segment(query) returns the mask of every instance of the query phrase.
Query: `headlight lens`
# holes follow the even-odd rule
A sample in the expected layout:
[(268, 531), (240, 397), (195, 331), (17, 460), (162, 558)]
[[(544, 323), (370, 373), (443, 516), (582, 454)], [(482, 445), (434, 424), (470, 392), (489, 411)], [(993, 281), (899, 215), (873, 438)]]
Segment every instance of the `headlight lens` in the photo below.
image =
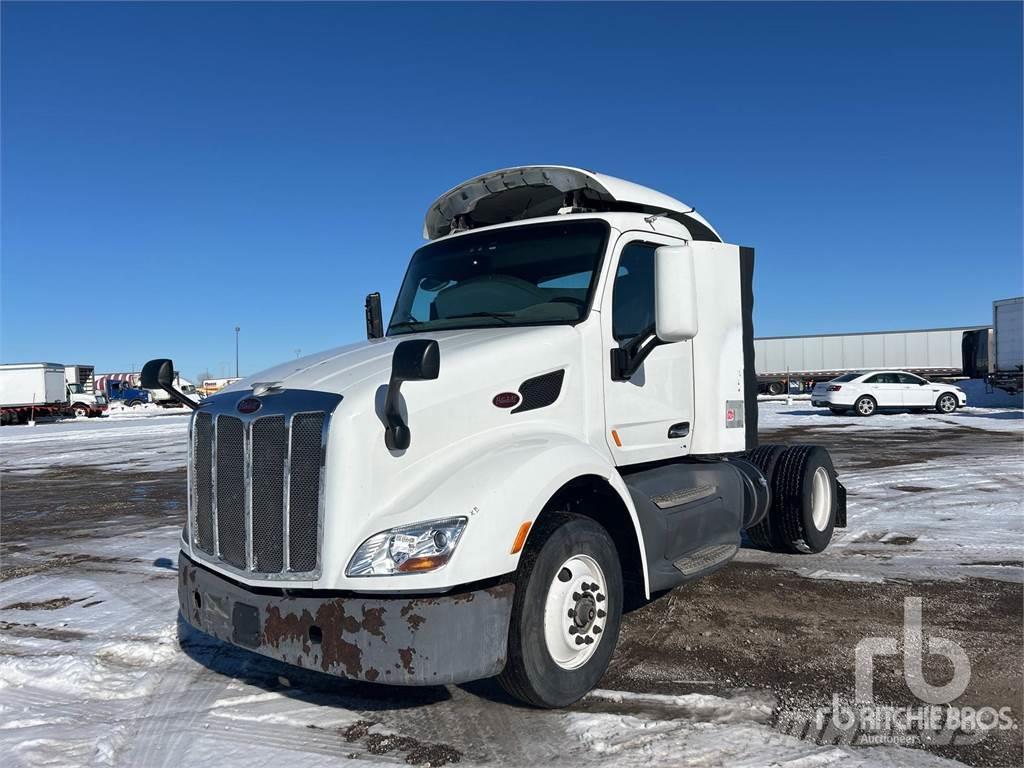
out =
[(453, 517), (394, 528), (378, 533), (363, 542), (352, 557), (346, 570), (346, 576), (371, 576), (429, 572), (438, 569), (449, 561), (459, 541), (467, 523), (467, 517)]

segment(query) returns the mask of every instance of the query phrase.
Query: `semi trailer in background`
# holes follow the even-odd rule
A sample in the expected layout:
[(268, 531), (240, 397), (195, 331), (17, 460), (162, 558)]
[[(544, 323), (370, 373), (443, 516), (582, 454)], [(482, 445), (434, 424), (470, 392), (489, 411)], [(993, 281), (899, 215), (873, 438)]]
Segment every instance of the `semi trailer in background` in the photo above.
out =
[(69, 407), (64, 364), (45, 363), (0, 364), (0, 421), (3, 425), (27, 422), (41, 415), (53, 416), (62, 415), (68, 412)]
[(93, 417), (101, 415), (108, 407), (108, 402), (106, 396), (95, 391), (95, 378), (93, 365), (64, 365), (65, 378), (67, 389), (69, 407), (76, 416)]
[(811, 389), (814, 383), (852, 372), (873, 369), (890, 369), (910, 372), (930, 380), (960, 378), (965, 376), (962, 348), (965, 332), (987, 331), (987, 326), (978, 325), (965, 327), (801, 336), (767, 337), (754, 340), (755, 364), (760, 392), (775, 395), (787, 392), (787, 381), (803, 390)]
[(965, 331), (962, 341), (963, 370), (966, 376), (985, 380), (992, 387), (1001, 389), (1013, 394), (1024, 391), (1024, 296), (993, 301), (992, 327)]

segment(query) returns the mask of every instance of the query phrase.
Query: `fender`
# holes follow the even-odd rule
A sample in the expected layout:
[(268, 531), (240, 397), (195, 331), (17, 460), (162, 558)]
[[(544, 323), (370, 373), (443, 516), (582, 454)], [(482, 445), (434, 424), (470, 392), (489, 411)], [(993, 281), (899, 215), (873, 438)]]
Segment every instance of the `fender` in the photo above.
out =
[(511, 552), (518, 531), (524, 522), (534, 523), (551, 498), (562, 486), (583, 475), (604, 477), (622, 501), (632, 521), (642, 559), (645, 593), (649, 594), (646, 552), (636, 509), (623, 480), (606, 455), (571, 435), (557, 432), (539, 433), (532, 428), (529, 433), (509, 434), (509, 430), (500, 430), (483, 441), (473, 441), (472, 457), (462, 462), (446, 462), (415, 483), (419, 489), (429, 486), (429, 492), (411, 500), (408, 494), (390, 501), (387, 512), (380, 510), (373, 516), (375, 531), (366, 531), (364, 539), (385, 528), (444, 517), (465, 516), (470, 519), (452, 561), (433, 573), (373, 577), (349, 578), (339, 572), (332, 581), (342, 589), (402, 591), (438, 591), (511, 573), (517, 569), (520, 554)]

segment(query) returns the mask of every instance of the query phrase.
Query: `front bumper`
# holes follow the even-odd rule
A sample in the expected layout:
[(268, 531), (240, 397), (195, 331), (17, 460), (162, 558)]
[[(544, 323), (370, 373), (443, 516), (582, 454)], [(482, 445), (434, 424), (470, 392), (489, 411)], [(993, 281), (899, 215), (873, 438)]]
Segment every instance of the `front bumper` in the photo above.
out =
[(223, 641), (287, 663), (346, 678), (397, 685), (431, 685), (463, 682), (494, 676), (504, 669), (514, 586), (508, 582), (487, 588), (430, 596), (381, 597), (359, 596), (338, 597), (335, 593), (317, 593), (311, 590), (249, 589), (204, 568), (180, 552), (178, 589), (180, 613), (189, 624)]

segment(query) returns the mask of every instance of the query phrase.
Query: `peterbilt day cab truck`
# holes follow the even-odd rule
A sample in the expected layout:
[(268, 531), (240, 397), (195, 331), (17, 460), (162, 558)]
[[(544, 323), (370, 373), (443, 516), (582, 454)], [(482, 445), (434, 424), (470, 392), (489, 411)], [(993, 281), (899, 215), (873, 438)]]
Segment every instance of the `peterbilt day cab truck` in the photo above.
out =
[[(189, 439), (189, 503), (179, 562), (179, 607), (186, 622), (217, 638), (279, 660), (347, 678), (402, 685), (444, 684), (496, 676), (511, 694), (535, 706), (564, 707), (597, 685), (614, 651), (623, 608), (722, 567), (736, 554), (744, 534), (760, 546), (796, 552), (820, 552), (846, 518), (845, 491), (824, 448), (758, 445), (752, 316), (753, 250), (728, 244), (692, 207), (645, 187), (577, 168), (530, 165), (472, 179), (441, 196), (426, 213), (426, 244), (413, 255), (385, 333), (377, 293), (367, 297), (368, 340), (290, 362), (242, 380), (204, 400), (193, 413)], [(143, 371), (143, 385), (172, 391), (173, 362), (153, 359)]]

